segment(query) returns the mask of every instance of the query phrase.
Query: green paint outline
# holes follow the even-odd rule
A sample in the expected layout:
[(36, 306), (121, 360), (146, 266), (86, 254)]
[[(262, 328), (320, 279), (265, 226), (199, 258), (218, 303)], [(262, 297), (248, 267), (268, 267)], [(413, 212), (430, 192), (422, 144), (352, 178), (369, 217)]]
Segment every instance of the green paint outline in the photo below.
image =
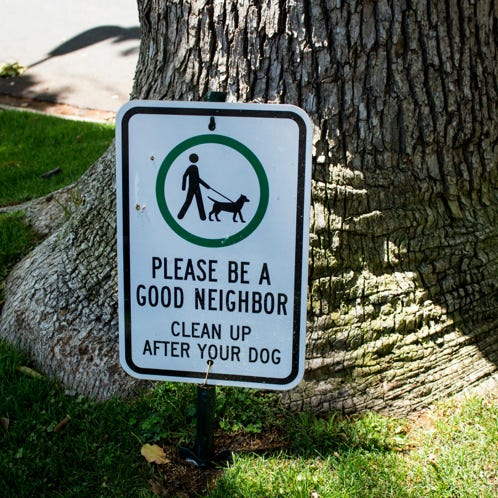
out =
[[(266, 212), (269, 200), (269, 184), (263, 166), (255, 154), (246, 146), (232, 138), (221, 135), (205, 134), (192, 137), (182, 142), (173, 148), (163, 160), (156, 179), (156, 198), (159, 209), (165, 221), (175, 233), (185, 240), (194, 244), (205, 247), (224, 247), (238, 243), (249, 236), (260, 224)], [(260, 188), (260, 198), (256, 212), (250, 222), (246, 224), (242, 230), (228, 237), (212, 239), (201, 237), (190, 233), (179, 224), (171, 213), (167, 205), (164, 188), (166, 177), (173, 163), (180, 154), (192, 147), (207, 143), (220, 144), (234, 149), (246, 158), (253, 168), (257, 176)]]

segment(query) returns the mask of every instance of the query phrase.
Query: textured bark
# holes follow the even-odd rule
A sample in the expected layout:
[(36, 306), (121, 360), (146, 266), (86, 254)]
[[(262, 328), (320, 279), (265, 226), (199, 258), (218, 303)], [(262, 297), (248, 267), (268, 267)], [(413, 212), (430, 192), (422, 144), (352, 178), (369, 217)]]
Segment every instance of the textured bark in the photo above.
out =
[(132, 392), (137, 383), (124, 373), (120, 367), (117, 351), (118, 344), (116, 252), (115, 235), (115, 174), (114, 151), (111, 147), (77, 184), (82, 204), (62, 227), (51, 235), (22, 261), (9, 276), (6, 292), (7, 298), (2, 315), (0, 335), (25, 349), (42, 371), (56, 378), (69, 388), (99, 399), (110, 397), (118, 393), (126, 395)]
[[(143, 34), (133, 94), (137, 99), (198, 100), (209, 90), (227, 90), (229, 101), (292, 103), (304, 108), (314, 121), (314, 151), (308, 329), (307, 370), (304, 382), (285, 397), (294, 408), (339, 409), (348, 413), (370, 409), (405, 413), (446, 395), (494, 378), (498, 361), (497, 224), (497, 8), (494, 0), (469, 1), (240, 1), (236, 2), (141, 0), (138, 5)], [(13, 274), (0, 328), (1, 334), (24, 343), (53, 372), (60, 369), (66, 382), (99, 397), (133, 387), (118, 371), (116, 356), (116, 316), (112, 153), (97, 166), (87, 194), (92, 197), (64, 228), (35, 251)], [(113, 371), (95, 375), (100, 365)]]
[(64, 224), (75, 210), (84, 200), (78, 187), (75, 183), (51, 193), (43, 197), (31, 200), (18, 205), (13, 205), (0, 207), (0, 213), (12, 213), (20, 211), (24, 214), (24, 221), (31, 226), (34, 231), (41, 236), (48, 236)]

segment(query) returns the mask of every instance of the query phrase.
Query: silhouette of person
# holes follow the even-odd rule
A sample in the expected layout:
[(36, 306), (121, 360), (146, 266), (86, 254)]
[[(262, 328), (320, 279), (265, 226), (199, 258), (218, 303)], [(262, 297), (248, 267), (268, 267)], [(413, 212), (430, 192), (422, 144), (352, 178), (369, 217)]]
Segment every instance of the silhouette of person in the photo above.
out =
[(201, 220), (205, 220), (206, 217), (201, 190), (201, 185), (210, 190), (210, 186), (200, 178), (198, 168), (196, 164), (199, 159), (198, 155), (193, 153), (194, 154), (190, 154), (189, 159), (192, 164), (188, 167), (183, 175), (182, 184), (182, 190), (185, 191), (188, 179), (188, 188), (185, 201), (178, 214), (178, 218), (182, 219), (185, 215), (191, 204), (194, 197), (196, 201), (199, 214)]

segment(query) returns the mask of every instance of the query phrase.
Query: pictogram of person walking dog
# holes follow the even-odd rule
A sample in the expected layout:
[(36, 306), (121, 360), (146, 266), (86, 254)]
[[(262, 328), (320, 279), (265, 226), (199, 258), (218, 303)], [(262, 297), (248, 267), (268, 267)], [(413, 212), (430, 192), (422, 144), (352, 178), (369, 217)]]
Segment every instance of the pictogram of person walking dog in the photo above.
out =
[(199, 217), (202, 221), (206, 220), (206, 214), (201, 187), (205, 188), (212, 191), (227, 201), (220, 201), (209, 196), (207, 196), (209, 200), (213, 202), (212, 208), (208, 215), (210, 221), (213, 221), (213, 215), (216, 221), (221, 221), (218, 215), (222, 212), (233, 213), (232, 220), (237, 223), (237, 216), (241, 222), (246, 223), (242, 215), (242, 210), (245, 204), (250, 201), (245, 195), (241, 194), (235, 202), (206, 183), (200, 176), (197, 164), (199, 160), (199, 156), (193, 152), (189, 157), (190, 164), (185, 171), (182, 178), (182, 191), (187, 191), (185, 200), (177, 216), (179, 219), (183, 219), (195, 199), (196, 204)]

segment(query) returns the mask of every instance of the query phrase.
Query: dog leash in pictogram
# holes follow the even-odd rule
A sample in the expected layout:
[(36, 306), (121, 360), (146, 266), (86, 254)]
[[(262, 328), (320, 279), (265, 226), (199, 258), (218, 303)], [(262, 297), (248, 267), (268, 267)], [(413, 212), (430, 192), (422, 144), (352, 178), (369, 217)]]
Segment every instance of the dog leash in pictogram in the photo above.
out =
[(215, 189), (211, 187), (210, 186), (210, 190), (211, 190), (225, 199), (232, 203), (234, 203), (234, 201), (233, 201), (229, 198)]

